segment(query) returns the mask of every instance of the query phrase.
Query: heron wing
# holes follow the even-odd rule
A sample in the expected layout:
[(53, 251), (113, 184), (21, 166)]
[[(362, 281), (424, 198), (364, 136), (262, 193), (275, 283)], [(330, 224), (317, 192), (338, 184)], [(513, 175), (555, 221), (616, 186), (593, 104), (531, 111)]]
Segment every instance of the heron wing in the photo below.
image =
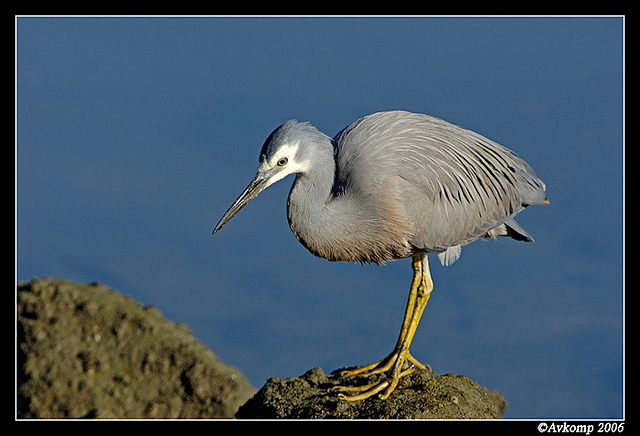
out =
[(529, 204), (545, 204), (546, 200), (544, 183), (538, 179), (530, 166), (508, 149), (476, 133), (431, 116), (400, 111), (375, 113), (356, 121), (334, 137), (336, 159), (336, 190), (353, 191), (373, 202), (382, 197), (393, 187), (398, 191), (395, 207), (401, 208), (413, 226), (412, 244), (419, 249), (441, 252), (452, 246), (466, 244), (486, 234), (491, 230), (506, 223), (507, 227), (530, 238), (511, 218)]

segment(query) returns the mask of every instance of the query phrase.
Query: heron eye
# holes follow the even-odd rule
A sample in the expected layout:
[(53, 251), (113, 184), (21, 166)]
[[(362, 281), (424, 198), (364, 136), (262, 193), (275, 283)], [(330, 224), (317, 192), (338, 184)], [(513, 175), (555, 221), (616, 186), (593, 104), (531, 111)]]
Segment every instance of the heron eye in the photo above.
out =
[(277, 165), (280, 166), (284, 166), (288, 163), (288, 159), (285, 157), (278, 160)]

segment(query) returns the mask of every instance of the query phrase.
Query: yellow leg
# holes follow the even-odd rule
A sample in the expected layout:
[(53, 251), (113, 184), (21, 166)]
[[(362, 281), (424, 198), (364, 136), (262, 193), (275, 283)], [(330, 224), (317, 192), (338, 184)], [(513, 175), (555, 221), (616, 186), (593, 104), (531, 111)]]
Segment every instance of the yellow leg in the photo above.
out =
[(409, 348), (423, 312), (433, 287), (426, 254), (412, 258), (413, 276), (410, 293), (400, 334), (396, 346), (390, 355), (378, 362), (359, 368), (341, 373), (347, 376), (361, 375), (366, 376), (387, 371), (387, 376), (382, 381), (359, 387), (348, 387), (338, 386), (333, 389), (343, 392), (362, 392), (354, 395), (339, 394), (341, 398), (350, 401), (358, 401), (369, 397), (383, 390), (380, 397), (385, 400), (396, 387), (400, 378), (413, 372), (416, 367), (423, 369), (432, 369), (427, 365), (423, 365), (409, 353)]
[[(403, 322), (398, 340), (393, 351), (390, 355), (379, 361), (363, 367), (359, 367), (352, 370), (344, 371), (341, 375), (349, 376), (353, 376), (365, 373), (369, 375), (386, 371), (390, 369), (397, 357), (407, 333), (411, 320), (422, 276), (422, 262), (413, 259), (412, 263), (413, 273), (413, 277), (408, 302), (406, 308)], [(419, 365), (423, 365), (413, 359)]]

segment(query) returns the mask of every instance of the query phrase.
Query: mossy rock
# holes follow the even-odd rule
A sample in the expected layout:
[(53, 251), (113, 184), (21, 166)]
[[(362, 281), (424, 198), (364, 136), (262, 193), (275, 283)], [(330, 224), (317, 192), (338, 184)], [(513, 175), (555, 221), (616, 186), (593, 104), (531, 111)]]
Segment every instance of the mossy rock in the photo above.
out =
[[(490, 391), (464, 376), (452, 374), (441, 375), (426, 371), (416, 371), (401, 379), (398, 386), (386, 400), (382, 400), (376, 395), (360, 402), (349, 402), (339, 398), (335, 393), (330, 391), (333, 386), (354, 384), (354, 378), (343, 378), (337, 370), (327, 376), (321, 368), (315, 368), (298, 377), (293, 377), (282, 380), (273, 377), (245, 404), (237, 411), (236, 418), (241, 419), (303, 418), (310, 419), (499, 419), (506, 408), (507, 403), (503, 396), (495, 391)], [(380, 375), (360, 379), (366, 382), (372, 382)]]
[(144, 307), (130, 298), (97, 283), (87, 284), (55, 279), (37, 279), (18, 284), (18, 393), (17, 418), (231, 418), (240, 406), (256, 392), (239, 370), (226, 364), (194, 337), (186, 325), (170, 322), (153, 306)]

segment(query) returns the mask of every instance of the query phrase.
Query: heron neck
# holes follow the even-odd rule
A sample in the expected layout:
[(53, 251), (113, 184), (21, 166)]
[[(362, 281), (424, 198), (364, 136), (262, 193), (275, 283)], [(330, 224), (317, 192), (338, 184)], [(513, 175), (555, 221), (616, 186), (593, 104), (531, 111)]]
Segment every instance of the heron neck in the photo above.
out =
[(327, 139), (321, 152), (314, 156), (314, 164), (304, 173), (297, 175), (290, 192), (287, 207), (290, 228), (299, 241), (314, 255), (333, 261), (349, 261), (365, 263), (380, 263), (409, 255), (408, 246), (400, 235), (390, 235), (385, 239), (385, 234), (403, 227), (392, 221), (386, 222), (384, 217), (372, 219), (378, 211), (369, 203), (357, 198), (353, 193), (346, 193), (334, 186), (336, 166), (331, 142)]
[(327, 220), (332, 219), (327, 213), (327, 205), (333, 201), (332, 191), (334, 183), (336, 166), (333, 151), (333, 146), (328, 138), (317, 145), (319, 150), (314, 157), (313, 164), (303, 173), (297, 174), (290, 191), (287, 206), (288, 217), (290, 226), (295, 235), (304, 243), (300, 237), (309, 237), (311, 233), (315, 233), (327, 227)]

